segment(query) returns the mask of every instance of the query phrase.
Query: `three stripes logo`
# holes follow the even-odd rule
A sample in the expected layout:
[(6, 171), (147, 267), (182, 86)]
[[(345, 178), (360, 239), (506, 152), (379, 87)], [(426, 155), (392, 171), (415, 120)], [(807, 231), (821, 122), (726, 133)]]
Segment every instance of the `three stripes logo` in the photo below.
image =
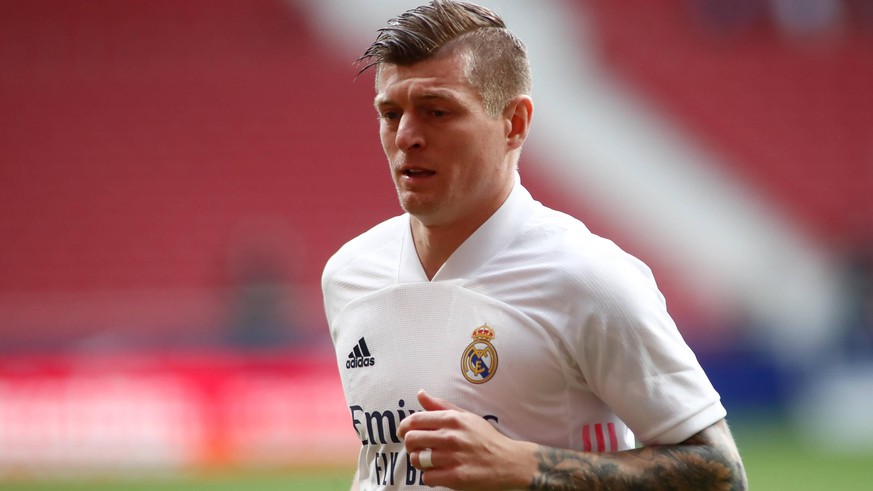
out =
[(583, 448), (585, 452), (611, 452), (618, 451), (618, 441), (615, 424), (609, 421), (606, 425), (599, 423), (593, 425), (589, 424), (583, 426)]
[(349, 354), (346, 363), (346, 369), (369, 367), (375, 365), (375, 358), (371, 356), (370, 352), (365, 341), (364, 337), (361, 337), (353, 349)]

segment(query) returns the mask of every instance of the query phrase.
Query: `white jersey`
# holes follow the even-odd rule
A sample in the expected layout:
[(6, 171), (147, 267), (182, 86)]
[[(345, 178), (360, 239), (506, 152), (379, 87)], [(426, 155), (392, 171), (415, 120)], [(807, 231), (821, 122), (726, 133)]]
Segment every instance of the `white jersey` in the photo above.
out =
[(395, 428), (404, 417), (421, 409), (415, 396), (421, 388), (483, 417), (508, 437), (568, 449), (605, 452), (634, 448), (635, 437), (645, 444), (670, 444), (682, 441), (726, 416), (719, 397), (676, 328), (648, 267), (610, 242), (593, 234), (578, 220), (540, 205), (518, 182), (504, 205), (465, 242), (429, 281), (414, 249), (408, 214), (390, 219), (346, 244), (328, 262), (322, 279), (326, 312), (352, 424), (362, 444), (358, 463), (359, 489), (410, 489), (420, 485), (420, 474), (411, 464)]

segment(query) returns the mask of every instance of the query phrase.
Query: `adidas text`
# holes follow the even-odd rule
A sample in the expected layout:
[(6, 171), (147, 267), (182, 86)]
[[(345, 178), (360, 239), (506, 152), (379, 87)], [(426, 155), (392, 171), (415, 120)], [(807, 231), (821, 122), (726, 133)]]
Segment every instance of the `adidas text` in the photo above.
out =
[(375, 358), (373, 357), (366, 358), (362, 357), (357, 357), (346, 361), (346, 368), (348, 369), (360, 367), (367, 367), (375, 365)]

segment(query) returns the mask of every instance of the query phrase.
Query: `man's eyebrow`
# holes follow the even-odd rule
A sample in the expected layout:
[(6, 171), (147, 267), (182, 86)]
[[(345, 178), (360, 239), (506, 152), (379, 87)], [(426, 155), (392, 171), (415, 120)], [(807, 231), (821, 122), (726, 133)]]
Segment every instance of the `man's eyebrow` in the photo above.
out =
[(378, 108), (378, 107), (386, 105), (390, 105), (394, 103), (389, 99), (381, 94), (378, 94), (374, 99), (374, 107)]
[[(429, 90), (421, 94), (413, 95), (412, 98), (415, 101), (444, 100), (456, 100), (451, 91), (438, 90)], [(374, 100), (374, 107), (377, 107), (395, 104), (390, 98), (386, 97), (382, 94), (378, 94)]]

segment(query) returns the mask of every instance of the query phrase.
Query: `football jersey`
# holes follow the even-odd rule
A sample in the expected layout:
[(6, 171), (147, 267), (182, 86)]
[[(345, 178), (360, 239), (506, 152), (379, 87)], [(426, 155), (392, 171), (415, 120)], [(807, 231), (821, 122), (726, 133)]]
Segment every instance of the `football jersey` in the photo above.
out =
[(517, 182), (505, 203), (456, 251), (429, 281), (414, 248), (409, 214), (391, 218), (344, 245), (327, 263), (322, 280), (325, 308), (353, 428), (361, 442), (358, 466), (359, 489), (401, 489), (419, 487), (421, 475), (411, 464), (396, 430), (400, 420), (421, 409), (415, 396), (421, 388), (481, 416), (510, 438), (581, 451), (608, 452), (633, 448), (638, 440), (645, 444), (670, 444), (682, 441), (726, 416), (718, 395), (671, 319), (649, 269), (610, 241), (592, 234), (579, 220), (541, 205)]

